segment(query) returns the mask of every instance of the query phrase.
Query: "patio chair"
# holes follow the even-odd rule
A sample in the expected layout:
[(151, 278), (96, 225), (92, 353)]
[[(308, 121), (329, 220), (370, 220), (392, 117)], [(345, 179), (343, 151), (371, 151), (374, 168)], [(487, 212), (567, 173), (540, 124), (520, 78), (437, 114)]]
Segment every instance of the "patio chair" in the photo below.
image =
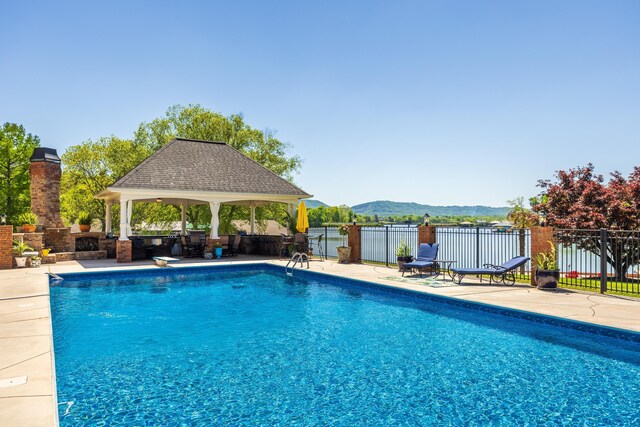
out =
[(296, 233), (294, 236), (294, 251), (306, 254), (308, 253), (308, 240), (306, 235), (302, 233)]
[(283, 233), (281, 233), (281, 241), (280, 254), (280, 258), (286, 258), (284, 257), (294, 255), (289, 253), (289, 246), (294, 244), (294, 241), (293, 236), (290, 236)]
[(500, 265), (484, 264), (483, 268), (452, 268), (453, 276), (453, 281), (459, 285), (466, 275), (474, 275), (479, 276), (481, 281), (483, 275), (489, 275), (489, 283), (502, 283), (510, 286), (515, 283), (515, 270), (528, 262), (530, 258), (522, 256), (517, 256)]
[(414, 261), (406, 263), (402, 266), (402, 277), (407, 270), (412, 271), (417, 270), (422, 278), (422, 273), (426, 270), (437, 273), (438, 264), (434, 261), (438, 255), (439, 243), (429, 244), (425, 243), (421, 243), (418, 249), (418, 254)]
[(239, 247), (241, 243), (242, 237), (241, 235), (237, 234), (233, 235), (232, 234), (233, 240), (230, 239), (229, 247), (230, 249), (230, 255), (233, 256), (237, 256), (239, 251)]
[(228, 235), (221, 235), (220, 234), (219, 239), (222, 249), (222, 256), (229, 256), (229, 244), (230, 236)]
[(203, 246), (200, 242), (198, 236), (185, 236), (181, 236), (182, 253), (184, 257), (188, 258), (193, 257), (202, 256), (203, 252)]

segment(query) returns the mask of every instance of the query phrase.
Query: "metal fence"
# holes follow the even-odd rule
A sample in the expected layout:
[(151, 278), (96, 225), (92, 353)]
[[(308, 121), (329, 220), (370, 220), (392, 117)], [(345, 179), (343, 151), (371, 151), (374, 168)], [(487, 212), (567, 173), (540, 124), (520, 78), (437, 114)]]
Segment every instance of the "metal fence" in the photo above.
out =
[(573, 230), (561, 229), (555, 231), (554, 237), (558, 243), (558, 265), (561, 272), (560, 285), (604, 292), (640, 294), (640, 231), (586, 230)]
[[(516, 256), (525, 256), (530, 257), (531, 251), (530, 229), (515, 229), (503, 230), (487, 227), (436, 227), (436, 240), (440, 245), (438, 259), (456, 260), (456, 267), (481, 267), (485, 264), (500, 265)], [(530, 274), (528, 264), (520, 269), (520, 274), (526, 277)]]
[(388, 266), (397, 264), (397, 260), (396, 251), (401, 242), (406, 243), (415, 257), (418, 246), (418, 230), (416, 226), (402, 225), (393, 226), (373, 227), (361, 227), (361, 257), (363, 261), (383, 263)]
[[(582, 230), (556, 230), (554, 236), (558, 244), (558, 263), (561, 274), (560, 285), (597, 291), (633, 294), (640, 294), (640, 231)], [(515, 256), (531, 256), (531, 234), (529, 229), (514, 229), (502, 231), (487, 227), (447, 227), (436, 227), (436, 241), (440, 244), (438, 258), (442, 260), (455, 260), (458, 267), (480, 267), (485, 264), (501, 264)], [(394, 225), (393, 226), (361, 227), (361, 261), (397, 265), (396, 250), (403, 239), (416, 256), (418, 244), (418, 230), (416, 226)], [(336, 247), (347, 243), (347, 238), (339, 235), (336, 227), (318, 227), (309, 229), (309, 234), (317, 236), (323, 234), (322, 249), (326, 257), (337, 257)], [(523, 280), (530, 276), (529, 263), (518, 271)]]

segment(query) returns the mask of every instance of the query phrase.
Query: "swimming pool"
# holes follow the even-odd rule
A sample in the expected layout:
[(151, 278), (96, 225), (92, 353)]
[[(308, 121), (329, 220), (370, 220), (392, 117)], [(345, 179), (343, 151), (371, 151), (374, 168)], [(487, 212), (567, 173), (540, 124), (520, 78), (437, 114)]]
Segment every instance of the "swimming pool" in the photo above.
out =
[(375, 285), (296, 270), (296, 278), (287, 278), (280, 267), (266, 265), (169, 269), (133, 273), (69, 274), (61, 284), (51, 287), (51, 296), (60, 422), (62, 426), (107, 425), (388, 425), (479, 424), (514, 425), (532, 424), (631, 425), (640, 421), (637, 400), (640, 390), (640, 340), (636, 334), (566, 322), (440, 298), (388, 290)]

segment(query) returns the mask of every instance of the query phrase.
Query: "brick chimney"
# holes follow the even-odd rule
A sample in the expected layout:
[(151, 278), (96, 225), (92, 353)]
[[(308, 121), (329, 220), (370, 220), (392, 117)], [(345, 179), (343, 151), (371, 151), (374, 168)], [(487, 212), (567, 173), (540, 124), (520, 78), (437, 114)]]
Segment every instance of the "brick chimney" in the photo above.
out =
[(60, 192), (61, 162), (55, 149), (49, 148), (37, 147), (30, 159), (30, 169), (31, 183), (30, 187), (31, 201), (31, 210), (38, 216), (39, 222), (44, 228), (59, 228), (64, 226), (60, 214)]

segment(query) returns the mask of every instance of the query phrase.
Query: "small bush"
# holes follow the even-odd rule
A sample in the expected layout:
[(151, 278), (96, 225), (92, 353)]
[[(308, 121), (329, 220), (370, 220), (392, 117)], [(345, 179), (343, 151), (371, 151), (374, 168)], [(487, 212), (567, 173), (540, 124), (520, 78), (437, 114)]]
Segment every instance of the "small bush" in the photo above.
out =
[(17, 217), (18, 224), (27, 225), (37, 225), (38, 221), (38, 219), (37, 215), (32, 212), (26, 212), (20, 215)]

